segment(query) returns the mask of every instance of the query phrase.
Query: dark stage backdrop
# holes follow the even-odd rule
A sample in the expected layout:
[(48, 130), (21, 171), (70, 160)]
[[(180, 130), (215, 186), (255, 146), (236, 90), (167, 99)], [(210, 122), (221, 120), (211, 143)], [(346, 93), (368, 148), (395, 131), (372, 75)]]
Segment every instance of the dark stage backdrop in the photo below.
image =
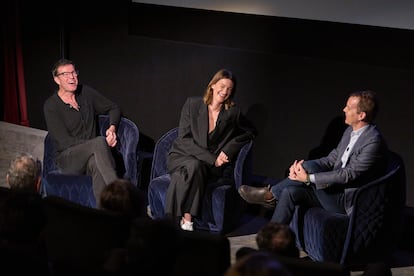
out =
[[(63, 55), (75, 61), (80, 72), (79, 81), (92, 85), (121, 106), (124, 114), (137, 124), (143, 136), (155, 142), (163, 133), (177, 125), (181, 108), (187, 96), (202, 95), (205, 87), (214, 73), (224, 67), (234, 71), (239, 80), (236, 100), (246, 114), (255, 124), (259, 132), (254, 148), (254, 174), (281, 178), (292, 161), (296, 159), (307, 158), (310, 151), (320, 145), (325, 138), (327, 130), (341, 129), (342, 110), (349, 92), (362, 89), (377, 90), (381, 104), (377, 122), (392, 149), (403, 156), (407, 169), (408, 191), (407, 203), (414, 207), (414, 189), (410, 183), (414, 178), (414, 174), (410, 169), (414, 164), (413, 129), (411, 125), (413, 118), (410, 99), (414, 85), (413, 70), (413, 31), (349, 24), (210, 11), (132, 3), (126, 0), (84, 1), (72, 1), (69, 9), (62, 4), (27, 1), (24, 6), (23, 43), (29, 116), (31, 127), (46, 129), (42, 109), (43, 103), (55, 88), (50, 71), (52, 64)], [(51, 14), (46, 8), (56, 9)]]

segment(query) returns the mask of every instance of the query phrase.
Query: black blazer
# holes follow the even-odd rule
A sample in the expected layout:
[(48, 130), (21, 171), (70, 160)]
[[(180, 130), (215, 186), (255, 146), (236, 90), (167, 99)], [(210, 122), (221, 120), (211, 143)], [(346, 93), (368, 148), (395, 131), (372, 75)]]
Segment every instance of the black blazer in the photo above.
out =
[(175, 153), (183, 155), (191, 155), (209, 164), (214, 165), (217, 155), (222, 151), (228, 155), (230, 161), (234, 161), (238, 153), (242, 146), (254, 138), (255, 132), (253, 127), (242, 114), (240, 108), (235, 105), (227, 110), (223, 107), (219, 114), (216, 125), (215, 134), (218, 142), (216, 146), (209, 148), (208, 141), (208, 107), (201, 97), (189, 97), (186, 101), (182, 109), (180, 118), (178, 136), (171, 147), (170, 154)]

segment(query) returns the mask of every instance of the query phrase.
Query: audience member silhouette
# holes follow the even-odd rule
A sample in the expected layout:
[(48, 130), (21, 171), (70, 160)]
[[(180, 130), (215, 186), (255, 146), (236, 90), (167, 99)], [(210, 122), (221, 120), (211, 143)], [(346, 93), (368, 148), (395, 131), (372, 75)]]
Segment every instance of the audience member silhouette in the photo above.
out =
[(6, 178), (6, 182), (11, 190), (21, 191), (38, 192), (40, 188), (41, 177), (40, 175), (41, 169), (41, 165), (40, 161), (36, 159), (31, 155), (27, 153), (19, 153), (15, 159), (11, 161), (7, 173)]
[[(296, 245), (296, 236), (292, 229), (288, 225), (276, 222), (271, 221), (266, 224), (257, 232), (256, 237), (256, 243), (259, 250), (271, 252), (277, 256), (292, 257), (296, 258), (300, 257), (299, 250)], [(257, 251), (256, 249), (249, 247), (242, 247), (236, 251), (236, 259), (239, 259), (249, 254)]]
[(126, 179), (117, 179), (112, 182), (106, 186), (105, 186), (100, 195), (101, 209), (114, 211), (119, 212), (125, 214), (132, 219), (140, 217), (147, 217), (146, 210), (146, 198), (144, 192), (140, 190), (130, 181)]
[[(262, 251), (273, 253), (292, 273), (300, 275), (308, 273), (312, 276), (312, 273), (327, 273), (336, 269), (346, 274), (346, 269), (344, 266), (341, 270), (339, 263), (337, 267), (323, 263), (319, 263), (319, 266), (313, 266), (308, 262), (314, 262), (307, 257), (300, 258), (300, 252), (296, 245), (296, 236), (292, 229), (288, 225), (271, 221), (266, 224), (257, 232), (256, 237), (257, 249), (250, 247), (242, 247), (236, 251), (236, 261), (240, 260), (246, 256)], [(383, 263), (368, 263), (364, 269), (362, 276), (391, 276), (392, 274), (389, 266)], [(294, 261), (295, 258), (299, 258), (303, 261)], [(308, 267), (309, 272), (306, 272), (306, 267)], [(326, 270), (324, 272), (324, 266), (326, 266)]]
[(296, 235), (293, 231), (288, 225), (280, 223), (274, 222), (269, 222), (259, 230), (256, 236), (256, 242), (260, 250), (265, 250), (273, 253), (277, 255), (285, 256), (290, 257), (300, 257), (299, 250), (296, 245)]
[(105, 264), (104, 269), (107, 275), (175, 275), (176, 252), (178, 252), (179, 231), (171, 219), (154, 220), (143, 218), (138, 218), (133, 221), (129, 238), (126, 243), (125, 248), (115, 249), (112, 251), (110, 256)]
[(294, 276), (278, 259), (272, 252), (266, 251), (257, 251), (246, 255), (237, 260), (226, 272), (223, 276), (254, 276), (258, 275), (265, 276)]
[(10, 190), (7, 195), (0, 204), (0, 259), (2, 271), (12, 272), (16, 274), (29, 272), (33, 275), (48, 275), (48, 269), (43, 233), (47, 220), (43, 207), (43, 201), (38, 191), (40, 187), (40, 179), (41, 163), (29, 154), (24, 153), (18, 155), (15, 159), (11, 161), (6, 177), (6, 182), (9, 186)]

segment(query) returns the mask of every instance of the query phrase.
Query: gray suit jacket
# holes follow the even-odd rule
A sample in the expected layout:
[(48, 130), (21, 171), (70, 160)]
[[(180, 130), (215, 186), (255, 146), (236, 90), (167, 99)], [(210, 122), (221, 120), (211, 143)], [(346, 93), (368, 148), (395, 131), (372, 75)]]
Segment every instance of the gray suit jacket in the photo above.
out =
[[(341, 158), (349, 143), (352, 127), (348, 127), (345, 131), (337, 147), (330, 152), (328, 156), (318, 159), (304, 162), (304, 168), (309, 173), (313, 173), (315, 177), (314, 183), (317, 189), (336, 188), (342, 189), (349, 188), (355, 188), (367, 183), (372, 180), (378, 177), (384, 172), (387, 159), (387, 146), (381, 134), (375, 125), (369, 125), (365, 131), (361, 134), (350, 153), (347, 163), (343, 169)], [(316, 171), (311, 171), (315, 168), (319, 169)]]
[(215, 140), (218, 141), (216, 145), (208, 145), (208, 107), (203, 101), (201, 97), (189, 97), (186, 101), (182, 109), (179, 125), (179, 131), (177, 139), (173, 143), (170, 153), (175, 153), (183, 155), (191, 155), (209, 164), (214, 165), (216, 158), (221, 151), (225, 152), (231, 161), (234, 161), (241, 147), (252, 139), (254, 139), (254, 129), (243, 116), (238, 106), (234, 106), (226, 110), (222, 109), (217, 120), (215, 132)]
[(352, 127), (348, 127), (345, 131), (337, 147), (329, 153), (329, 155), (320, 159), (305, 161), (303, 165), (304, 169), (309, 173), (314, 174), (315, 178), (314, 182), (316, 189), (326, 192), (328, 194), (332, 193), (336, 194), (339, 193), (343, 194), (343, 204), (345, 210), (348, 215), (352, 212), (354, 194), (357, 188), (383, 175), (386, 169), (388, 158), (388, 150), (384, 139), (375, 125), (370, 125), (360, 136), (352, 149), (346, 164), (343, 169), (341, 158), (349, 143)]

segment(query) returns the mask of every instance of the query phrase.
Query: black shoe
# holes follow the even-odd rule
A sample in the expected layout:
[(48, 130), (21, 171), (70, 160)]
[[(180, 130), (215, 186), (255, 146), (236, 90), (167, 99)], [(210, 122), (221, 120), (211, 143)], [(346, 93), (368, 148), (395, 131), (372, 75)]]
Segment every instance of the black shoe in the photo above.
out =
[(273, 194), (271, 199), (265, 199), (265, 196), (267, 193), (271, 194), (270, 190), (270, 186), (264, 187), (256, 187), (245, 185), (241, 185), (238, 191), (241, 197), (247, 202), (253, 204), (258, 204), (263, 206), (266, 208), (271, 209), (275, 208), (276, 204), (276, 200), (274, 196), (273, 197)]

